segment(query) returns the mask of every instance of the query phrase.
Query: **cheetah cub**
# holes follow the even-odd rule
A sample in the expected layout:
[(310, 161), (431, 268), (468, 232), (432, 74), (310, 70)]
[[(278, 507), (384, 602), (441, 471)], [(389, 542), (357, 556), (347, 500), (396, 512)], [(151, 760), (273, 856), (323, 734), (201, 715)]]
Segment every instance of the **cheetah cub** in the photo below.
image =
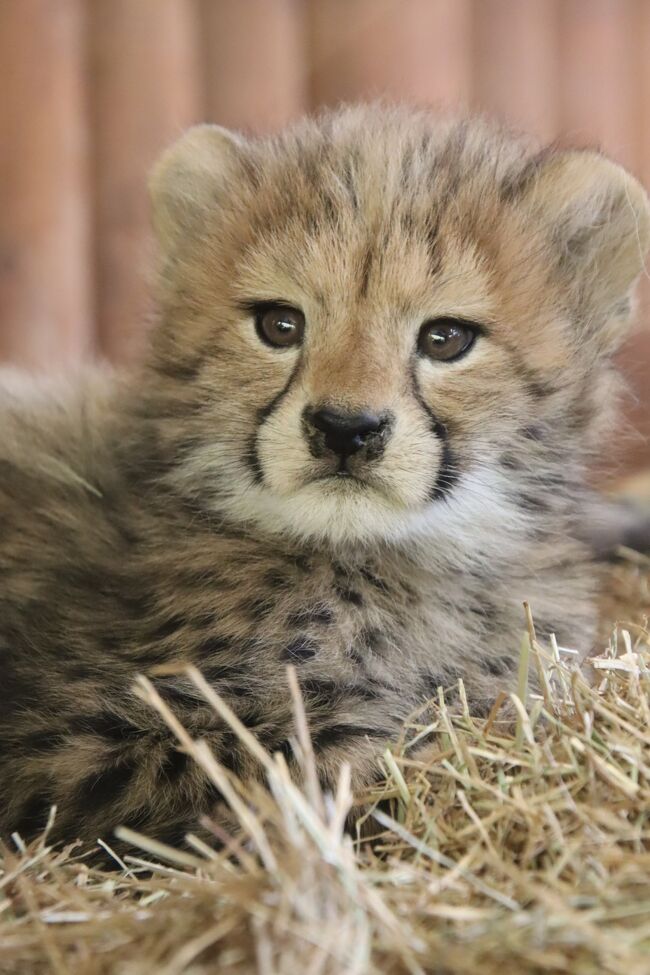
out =
[[(163, 156), (150, 179), (154, 220), (160, 247), (159, 316), (146, 357), (129, 373), (82, 378), (73, 390), (31, 389), (10, 376), (0, 396), (0, 832), (30, 836), (43, 827), (50, 805), (57, 803), (56, 837), (96, 839), (121, 823), (174, 842), (220, 799), (155, 713), (131, 693), (135, 674), (183, 661), (195, 664), (265, 746), (291, 755), (292, 718), (285, 665), (296, 666), (323, 783), (331, 785), (344, 758), (351, 762), (357, 787), (376, 775), (376, 755), (412, 712), (461, 677), (476, 709), (510, 684), (523, 630), (522, 600), (531, 602), (538, 629), (585, 653), (592, 645), (597, 566), (582, 525), (591, 502), (586, 473), (594, 447), (601, 455), (617, 382), (611, 359), (627, 328), (631, 292), (650, 240), (646, 193), (625, 171), (595, 152), (547, 150), (478, 121), (449, 121), (405, 109), (353, 107), (300, 123), (279, 136), (251, 141), (212, 125), (193, 128)], [(251, 759), (185, 676), (154, 676), (159, 692), (193, 736), (205, 738), (223, 764), (242, 777), (258, 774)]]

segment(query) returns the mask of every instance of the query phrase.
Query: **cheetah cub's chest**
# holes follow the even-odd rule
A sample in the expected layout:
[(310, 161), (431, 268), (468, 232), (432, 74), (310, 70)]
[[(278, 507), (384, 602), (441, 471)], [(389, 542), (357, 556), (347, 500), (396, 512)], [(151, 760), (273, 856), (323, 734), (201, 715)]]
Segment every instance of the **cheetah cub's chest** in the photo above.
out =
[[(327, 701), (333, 715), (341, 699), (354, 699), (388, 737), (412, 711), (437, 694), (438, 687), (451, 688), (463, 674), (469, 692), (478, 702), (488, 691), (482, 684), (511, 670), (513, 655), (495, 645), (482, 648), (495, 628), (503, 625), (509, 611), (505, 597), (486, 593), (485, 580), (465, 578), (463, 586), (450, 568), (442, 581), (410, 560), (389, 555), (336, 560), (320, 555), (277, 557), (265, 552), (262, 557), (246, 559), (245, 585), (237, 573), (220, 592), (204, 591), (204, 600), (194, 610), (201, 639), (190, 648), (189, 656), (227, 697), (232, 694), (232, 682), (221, 681), (219, 676), (246, 669), (245, 689), (252, 694), (286, 694), (286, 665), (295, 666), (303, 693), (309, 698), (318, 695)], [(211, 612), (211, 623), (207, 630), (197, 622)], [(481, 665), (475, 667), (467, 652), (474, 648)]]

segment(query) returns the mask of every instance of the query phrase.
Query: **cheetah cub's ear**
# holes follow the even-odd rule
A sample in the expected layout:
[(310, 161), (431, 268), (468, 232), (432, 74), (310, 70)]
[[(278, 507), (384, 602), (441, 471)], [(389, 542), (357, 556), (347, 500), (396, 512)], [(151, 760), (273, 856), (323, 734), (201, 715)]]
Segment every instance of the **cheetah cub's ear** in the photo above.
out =
[(213, 211), (221, 193), (227, 193), (235, 175), (237, 159), (246, 143), (241, 137), (217, 125), (203, 124), (189, 129), (180, 139), (164, 152), (150, 175), (149, 190), (152, 203), (154, 227), (163, 255), (175, 251), (180, 241), (200, 233), (207, 212)]
[(515, 185), (513, 197), (525, 198), (524, 219), (533, 218), (533, 226), (543, 225), (547, 229), (552, 250), (550, 256), (555, 278), (568, 299), (569, 308), (585, 338), (592, 334), (603, 351), (612, 352), (624, 337), (626, 325), (630, 317), (632, 289), (643, 269), (650, 242), (650, 208), (646, 191), (626, 170), (596, 152), (575, 150), (542, 155), (535, 161), (533, 174), (524, 174), (519, 194)]

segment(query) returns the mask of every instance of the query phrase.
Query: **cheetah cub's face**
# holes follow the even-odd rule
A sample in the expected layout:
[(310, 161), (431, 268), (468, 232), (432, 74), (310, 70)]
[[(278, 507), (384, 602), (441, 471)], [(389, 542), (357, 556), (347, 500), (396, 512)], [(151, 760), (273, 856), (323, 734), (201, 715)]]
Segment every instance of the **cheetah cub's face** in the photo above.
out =
[(163, 320), (154, 340), (154, 366), (185, 430), (185, 447), (174, 477), (203, 504), (235, 518), (305, 537), (356, 542), (521, 516), (512, 472), (580, 451), (599, 415), (605, 364), (622, 334), (630, 289), (640, 270), (649, 234), (644, 191), (624, 171), (595, 153), (542, 151), (480, 123), (439, 122), (423, 113), (358, 107), (303, 123), (277, 138), (248, 142), (213, 125), (192, 129), (161, 161), (152, 177), (154, 216), (162, 247)]

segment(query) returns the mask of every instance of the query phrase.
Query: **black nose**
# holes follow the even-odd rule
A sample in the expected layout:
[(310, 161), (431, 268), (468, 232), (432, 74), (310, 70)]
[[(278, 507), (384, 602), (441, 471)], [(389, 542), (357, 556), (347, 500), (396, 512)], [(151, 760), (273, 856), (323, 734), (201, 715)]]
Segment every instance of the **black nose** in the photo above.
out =
[(373, 413), (367, 412), (348, 412), (332, 408), (323, 408), (310, 413), (309, 420), (313, 427), (324, 434), (324, 440), (326, 448), (341, 456), (349, 456), (362, 449), (373, 436), (381, 432), (386, 425), (385, 419)]

